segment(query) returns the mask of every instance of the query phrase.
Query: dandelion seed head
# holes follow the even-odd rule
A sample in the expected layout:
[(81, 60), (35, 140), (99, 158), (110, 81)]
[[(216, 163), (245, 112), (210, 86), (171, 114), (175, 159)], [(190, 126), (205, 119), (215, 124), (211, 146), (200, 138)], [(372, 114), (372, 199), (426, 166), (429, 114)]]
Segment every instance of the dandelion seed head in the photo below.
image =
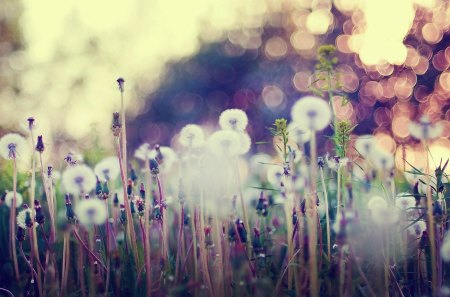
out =
[(203, 130), (199, 125), (192, 124), (188, 124), (181, 129), (179, 139), (180, 144), (184, 146), (185, 147), (193, 148), (197, 148), (203, 146), (205, 143), (205, 138)]
[(424, 221), (420, 220), (419, 220), (407, 228), (407, 232), (412, 236), (414, 236), (417, 238), (419, 238), (426, 229), (426, 224)]
[(97, 179), (92, 169), (82, 163), (81, 165), (77, 165), (69, 167), (63, 172), (62, 179), (62, 183), (66, 192), (74, 195), (78, 195), (84, 193), (88, 193), (94, 189), (95, 189)]
[(374, 210), (387, 208), (388, 205), (387, 204), (386, 200), (380, 196), (373, 196), (368, 202), (367, 206), (369, 210)]
[[(8, 191), (5, 196), (5, 200), (4, 203), (10, 208), (12, 207), (14, 196), (14, 192), (12, 191)], [(20, 207), (21, 206), (23, 202), (23, 198), (21, 194), (17, 192), (16, 193), (16, 208)]]
[(94, 167), (94, 171), (98, 178), (103, 181), (111, 181), (115, 180), (118, 176), (120, 172), (120, 166), (118, 158), (114, 156), (110, 156), (112, 157), (107, 157), (103, 159)]
[(246, 114), (243, 110), (237, 109), (228, 109), (224, 111), (220, 114), (219, 120), (219, 124), (222, 129), (226, 130), (230, 130), (239, 131), (241, 132), (245, 130), (248, 124), (248, 118)]
[(80, 223), (85, 226), (98, 225), (105, 223), (107, 216), (106, 206), (99, 200), (94, 198), (92, 199), (84, 199), (78, 202), (75, 209), (75, 212)]
[(27, 220), (27, 217), (31, 219), (34, 223), (34, 227), (38, 226), (38, 222), (34, 222), (35, 217), (35, 213), (30, 208), (26, 208), (18, 212), (16, 219), (17, 225), (18, 226), (23, 229), (27, 229), (28, 228), (26, 220)]
[(415, 207), (415, 199), (412, 194), (405, 192), (403, 193), (401, 193), (397, 194), (395, 202), (395, 205), (400, 209), (404, 211), (414, 211), (414, 209), (411, 209)]
[[(177, 155), (173, 149), (169, 147), (165, 146), (159, 146), (158, 149), (154, 149), (149, 152), (148, 157), (151, 159), (156, 159), (158, 162), (159, 166), (164, 172), (168, 172), (177, 161), (178, 159)], [(160, 160), (158, 159), (163, 158)]]
[(372, 155), (371, 156), (371, 160), (375, 167), (377, 169), (381, 171), (389, 171), (393, 169), (394, 163), (394, 158), (392, 154), (381, 149), (376, 149)]
[(236, 156), (240, 153), (241, 149), (241, 142), (238, 133), (228, 130), (221, 130), (213, 133), (208, 140), (208, 147), (212, 153), (219, 157), (231, 157)]
[(246, 133), (241, 132), (237, 132), (238, 136), (239, 136), (240, 144), (239, 155), (243, 155), (250, 151), (251, 146), (251, 140), (250, 136)]
[(313, 131), (320, 131), (324, 129), (329, 125), (332, 115), (330, 107), (328, 103), (324, 100), (318, 97), (311, 96), (307, 96), (298, 100), (292, 107), (291, 112), (291, 116), (294, 123), (301, 126), (306, 127)]
[(274, 165), (269, 165), (269, 167), (267, 170), (267, 180), (274, 186), (279, 186), (283, 179), (284, 174), (284, 170), (282, 166)]
[(0, 154), (3, 158), (8, 159), (16, 159), (24, 157), (25, 153), (29, 150), (26, 142), (24, 138), (20, 135), (15, 133), (10, 133), (3, 136), (0, 140)]
[(357, 138), (355, 142), (355, 147), (358, 152), (363, 156), (366, 158), (372, 154), (376, 149), (377, 147), (377, 143), (375, 137), (371, 135), (362, 135)]
[(409, 125), (409, 131), (412, 137), (413, 137), (419, 140), (432, 140), (440, 137), (443, 131), (443, 127), (440, 125), (431, 123), (427, 116), (423, 116), (418, 123), (412, 121)]
[(289, 134), (289, 138), (293, 140), (294, 142), (298, 144), (302, 144), (306, 143), (310, 140), (311, 136), (311, 131), (308, 127), (308, 126), (293, 122), (287, 126), (287, 130)]
[(136, 150), (134, 154), (134, 157), (141, 160), (146, 161), (149, 159), (149, 155), (151, 150), (152, 150), (149, 144), (147, 143), (142, 143)]

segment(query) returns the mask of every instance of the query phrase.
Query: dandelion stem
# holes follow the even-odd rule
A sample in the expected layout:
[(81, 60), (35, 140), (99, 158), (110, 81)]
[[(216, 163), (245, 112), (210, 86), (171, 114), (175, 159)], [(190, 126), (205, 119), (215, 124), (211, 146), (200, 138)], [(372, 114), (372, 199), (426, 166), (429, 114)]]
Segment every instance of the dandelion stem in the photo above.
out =
[(16, 279), (18, 281), (20, 276), (19, 273), (18, 260), (17, 258), (15, 234), (16, 228), (16, 216), (17, 194), (17, 167), (16, 160), (17, 159), (13, 158), (13, 199), (11, 207), (10, 218), (10, 235), (11, 249)]
[(331, 232), (330, 228), (329, 209), (328, 196), (324, 178), (323, 168), (321, 166), (320, 168), (321, 181), (322, 185), (323, 193), (325, 201), (325, 208), (326, 220), (327, 240), (327, 255), (330, 262), (331, 260)]
[[(38, 276), (36, 272), (30, 262), (27, 258), (24, 252), (22, 247), (22, 243), (20, 241), (19, 246), (19, 248), (21, 255), (27, 264), (36, 281), (37, 281)], [(40, 282), (37, 282), (38, 288), (38, 297), (41, 296), (41, 286)]]
[(84, 249), (86, 250), (93, 259), (97, 261), (100, 266), (106, 271), (107, 271), (107, 269), (105, 265), (103, 263), (89, 248), (83, 241), (80, 236), (76, 230), (77, 229), (72, 229), (72, 231), (76, 238)]

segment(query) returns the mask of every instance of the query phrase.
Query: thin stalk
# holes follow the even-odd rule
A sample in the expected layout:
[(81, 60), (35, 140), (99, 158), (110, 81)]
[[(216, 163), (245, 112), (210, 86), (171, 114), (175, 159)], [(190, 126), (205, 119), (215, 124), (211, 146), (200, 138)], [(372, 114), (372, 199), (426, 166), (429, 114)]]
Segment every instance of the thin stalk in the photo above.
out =
[(64, 296), (65, 290), (67, 285), (68, 273), (70, 258), (70, 247), (69, 236), (69, 232), (65, 232), (64, 234), (63, 249), (63, 255), (62, 272), (60, 294), (59, 296), (62, 297)]
[[(243, 194), (240, 176), (240, 172), (237, 159), (234, 160), (235, 166), (236, 176), (236, 180), (239, 193), (240, 201), (243, 214), (244, 223), (246, 228), (250, 231), (250, 226), (247, 214), (247, 212), (243, 196)], [(250, 258), (251, 256), (251, 232), (248, 232), (248, 237), (246, 242), (247, 252), (247, 257)]]
[(341, 197), (341, 167), (338, 163), (337, 176), (337, 213), (340, 213), (341, 205), (342, 204)]
[(105, 265), (103, 263), (89, 248), (84, 242), (81, 238), (76, 229), (71, 230), (80, 244), (88, 253), (95, 261), (97, 261), (100, 266), (106, 271), (107, 271), (107, 269)]
[[(22, 247), (22, 243), (20, 241), (19, 245), (19, 249), (22, 257), (27, 264), (31, 271), (36, 281), (38, 276), (36, 272), (30, 262), (26, 257)], [(38, 297), (41, 296), (41, 289), (42, 291), (41, 285), (38, 281), (37, 283), (38, 287)]]
[(16, 227), (16, 220), (17, 186), (17, 167), (16, 160), (17, 159), (13, 158), (13, 199), (11, 207), (10, 216), (10, 235), (11, 249), (16, 280), (19, 281), (19, 276), (20, 278), (18, 263), (16, 247), (16, 233), (15, 235)]
[(316, 199), (315, 195), (316, 195), (317, 166), (317, 157), (316, 136), (315, 131), (311, 131), (311, 165), (310, 163), (311, 171), (311, 182), (310, 189), (311, 191), (309, 200), (307, 196), (306, 205), (307, 209), (311, 209), (312, 211), (311, 215), (307, 215), (308, 221), (308, 227), (309, 239), (308, 244), (310, 259), (309, 257), (310, 275), (310, 297), (318, 297), (319, 295), (318, 277), (317, 256), (317, 242), (316, 217), (317, 213), (316, 208), (316, 203), (313, 202), (311, 198)]
[(436, 251), (435, 232), (435, 228), (433, 212), (433, 205), (431, 187), (431, 176), (429, 172), (429, 162), (428, 145), (426, 140), (424, 140), (423, 144), (426, 155), (426, 166), (427, 186), (426, 190), (427, 202), (428, 229), (429, 235), (431, 255), (431, 260), (432, 290), (433, 296), (437, 296), (438, 292), (437, 287), (436, 259)]
[(149, 209), (151, 202), (151, 186), (152, 182), (149, 171), (150, 165), (150, 160), (147, 160), (146, 180), (148, 181), (147, 193), (145, 197), (145, 211), (144, 215), (145, 225), (144, 227), (146, 232), (146, 235), (144, 239), (144, 243), (148, 249), (145, 254), (146, 278), (146, 297), (151, 297), (152, 280), (151, 267), (151, 259), (150, 228)]
[(201, 201), (200, 210), (198, 214), (199, 218), (200, 230), (200, 255), (202, 264), (203, 276), (205, 280), (208, 287), (209, 293), (210, 291), (210, 296), (215, 296), (214, 293), (208, 266), (207, 257), (205, 238), (204, 227), (204, 217), (203, 213), (204, 205), (204, 195), (202, 190), (201, 193)]
[(327, 240), (327, 255), (330, 262), (331, 260), (331, 232), (330, 228), (329, 209), (328, 196), (324, 178), (323, 168), (321, 167), (320, 166), (320, 171), (322, 187), (323, 192), (325, 201), (326, 215), (326, 220)]

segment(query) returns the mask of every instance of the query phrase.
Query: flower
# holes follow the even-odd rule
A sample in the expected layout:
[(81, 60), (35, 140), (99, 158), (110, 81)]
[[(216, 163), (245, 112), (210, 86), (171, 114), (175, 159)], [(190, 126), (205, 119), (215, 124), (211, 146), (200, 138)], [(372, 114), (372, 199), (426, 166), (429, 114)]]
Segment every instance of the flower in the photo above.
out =
[(188, 124), (181, 129), (180, 134), (179, 141), (183, 146), (193, 148), (197, 148), (203, 146), (205, 141), (205, 138), (203, 130), (200, 126), (193, 124)]
[(62, 176), (62, 183), (66, 191), (67, 192), (74, 195), (78, 195), (84, 193), (88, 193), (95, 188), (96, 184), (96, 177), (92, 169), (85, 165), (76, 165), (67, 168), (64, 172)]
[(269, 167), (267, 171), (267, 180), (273, 185), (279, 186), (282, 181), (283, 176), (285, 172), (283, 167), (278, 165), (273, 165)]
[(374, 210), (380, 209), (387, 208), (387, 203), (385, 199), (379, 196), (373, 196), (369, 201), (367, 207), (368, 205), (368, 209), (373, 211)]
[(423, 116), (418, 123), (412, 122), (410, 123), (409, 128), (409, 129), (411, 136), (417, 139), (422, 140), (430, 140), (438, 138), (442, 133), (443, 129), (441, 125), (433, 124), (430, 121), (427, 116)]
[(238, 155), (241, 151), (241, 141), (238, 134), (235, 132), (227, 130), (221, 130), (213, 133), (208, 140), (208, 147), (215, 155), (223, 157), (229, 157)]
[(375, 138), (371, 135), (362, 135), (357, 138), (355, 142), (355, 147), (358, 152), (363, 156), (367, 158), (369, 156), (376, 150), (377, 146), (377, 144)]
[(143, 143), (143, 144), (139, 146), (137, 150), (135, 152), (134, 156), (138, 159), (145, 161), (149, 159), (149, 154), (151, 150), (150, 145), (147, 143)]
[(100, 200), (96, 199), (83, 199), (76, 204), (75, 212), (80, 223), (86, 226), (89, 226), (94, 224), (97, 225), (103, 224), (107, 220), (107, 215), (106, 206)]
[(300, 124), (293, 122), (288, 125), (287, 128), (289, 134), (289, 138), (293, 140), (298, 144), (303, 144), (309, 141), (311, 137), (311, 130), (305, 125)]
[(8, 159), (17, 159), (15, 158), (23, 157), (24, 155), (27, 150), (27, 145), (25, 140), (21, 135), (14, 133), (10, 133), (5, 135), (0, 139), (0, 154), (3, 158)]
[(35, 217), (33, 212), (32, 209), (28, 208), (26, 208), (22, 210), (17, 214), (16, 221), (18, 226), (23, 229), (26, 229), (30, 227), (35, 227), (39, 224), (36, 222), (35, 223), (34, 221)]
[(94, 169), (95, 174), (101, 179), (106, 181), (115, 180), (119, 174), (120, 172), (120, 166), (119, 161), (117, 157), (106, 157), (97, 164)]
[(251, 146), (251, 140), (250, 136), (246, 133), (242, 132), (237, 132), (240, 142), (240, 149), (238, 154), (240, 155), (244, 155), (245, 154), (250, 150)]
[(308, 127), (311, 131), (318, 131), (322, 130), (326, 128), (330, 122), (332, 115), (330, 107), (328, 103), (322, 99), (318, 97), (311, 96), (307, 96), (298, 100), (293, 106), (291, 110), (291, 114), (293, 122), (299, 125)]
[(241, 132), (245, 130), (248, 124), (248, 120), (247, 116), (245, 112), (239, 109), (228, 109), (224, 111), (220, 114), (219, 120), (219, 124), (222, 129), (227, 130), (241, 131)]
[(397, 194), (395, 202), (395, 205), (399, 208), (404, 211), (413, 211), (415, 210), (411, 208), (414, 208), (416, 203), (415, 199), (412, 194), (406, 192), (402, 193)]
[(337, 171), (339, 168), (340, 167), (345, 167), (349, 161), (349, 159), (345, 157), (343, 158), (342, 158), (338, 156), (330, 157), (327, 155), (325, 159), (326, 159), (328, 167), (333, 170)]
[[(10, 191), (6, 193), (4, 202), (10, 209), (12, 206), (14, 196), (14, 192), (12, 191)], [(21, 194), (17, 192), (16, 193), (16, 208), (20, 207), (21, 206), (23, 202), (23, 198)]]
[(394, 165), (394, 158), (392, 154), (385, 151), (381, 149), (376, 149), (372, 155), (371, 154), (371, 159), (376, 169), (383, 171), (388, 171), (392, 169)]
[(158, 163), (160, 168), (163, 168), (164, 171), (169, 171), (172, 166), (177, 160), (177, 155), (173, 149), (169, 147), (165, 146), (157, 146), (157, 147), (149, 152), (148, 157), (151, 159), (156, 159)]
[(397, 209), (389, 208), (386, 200), (379, 196), (374, 196), (369, 200), (368, 205), (368, 209), (371, 211), (372, 219), (377, 225), (391, 225), (397, 222), (399, 217)]
[(426, 224), (424, 221), (420, 220), (419, 220), (407, 228), (408, 233), (411, 235), (416, 237), (417, 238), (421, 237), (424, 230), (425, 232), (426, 228)]

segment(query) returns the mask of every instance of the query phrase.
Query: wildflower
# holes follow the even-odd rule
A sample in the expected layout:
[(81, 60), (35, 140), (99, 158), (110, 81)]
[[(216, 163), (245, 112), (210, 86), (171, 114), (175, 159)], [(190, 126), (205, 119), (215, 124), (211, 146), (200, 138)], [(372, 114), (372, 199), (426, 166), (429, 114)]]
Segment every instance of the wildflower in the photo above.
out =
[(39, 224), (33, 220), (35, 219), (34, 212), (26, 205), (24, 205), (24, 209), (19, 212), (17, 216), (17, 224), (20, 228), (25, 229), (35, 227)]
[[(10, 208), (12, 207), (14, 196), (14, 192), (12, 191), (10, 191), (6, 193), (4, 200), (5, 204)], [(17, 192), (16, 193), (16, 208), (20, 207), (21, 206), (23, 202), (23, 198), (21, 194)]]
[(193, 124), (188, 124), (181, 129), (180, 133), (179, 142), (185, 147), (193, 148), (197, 148), (203, 146), (205, 142), (205, 138), (203, 130), (200, 126)]
[(70, 196), (69, 194), (66, 194), (65, 198), (66, 212), (66, 216), (69, 222), (71, 222), (75, 221), (75, 214), (73, 210), (71, 201)]
[(267, 180), (273, 185), (277, 185), (281, 183), (284, 174), (284, 170), (282, 166), (278, 166), (274, 165), (275, 166), (270, 166), (268, 170), (267, 171)]
[(149, 164), (149, 168), (152, 174), (153, 175), (155, 176), (159, 174), (160, 170), (159, 169), (159, 163), (154, 159), (150, 159)]
[(45, 216), (43, 212), (42, 208), (39, 201), (37, 200), (34, 201), (35, 209), (35, 218), (36, 222), (40, 225), (43, 225), (45, 222)]
[(216, 155), (220, 157), (230, 157), (235, 156), (239, 154), (241, 150), (241, 144), (239, 136), (236, 132), (226, 130), (222, 130), (216, 132), (211, 135), (208, 141), (208, 145), (211, 151)]
[(41, 135), (37, 137), (37, 143), (35, 148), (37, 152), (42, 153), (43, 153), (43, 152), (45, 148), (43, 141), (43, 139), (42, 135)]
[(355, 149), (363, 156), (367, 158), (367, 157), (372, 155), (372, 153), (376, 150), (377, 146), (377, 144), (375, 138), (371, 135), (362, 135), (357, 138), (355, 142)]
[(150, 145), (147, 143), (142, 143), (136, 150), (134, 154), (134, 157), (141, 160), (146, 161), (149, 159), (149, 154), (151, 150)]
[(124, 90), (124, 82), (125, 82), (124, 78), (120, 77), (115, 81), (117, 81), (120, 92), (122, 92), (123, 94)]
[(396, 196), (395, 205), (403, 211), (413, 211), (415, 210), (411, 208), (414, 208), (416, 204), (416, 201), (412, 194), (404, 192), (405, 193), (400, 193)]
[(308, 127), (312, 131), (318, 131), (322, 130), (326, 128), (330, 122), (332, 116), (330, 107), (328, 103), (322, 99), (318, 97), (311, 96), (307, 96), (298, 100), (293, 106), (291, 110), (291, 114), (293, 122), (299, 125)]
[(159, 146), (159, 145), (149, 152), (148, 157), (151, 159), (155, 159), (164, 171), (169, 171), (172, 166), (177, 160), (177, 156), (173, 149), (169, 147), (165, 146)]
[(396, 223), (398, 219), (398, 214), (397, 209), (389, 208), (387, 202), (382, 197), (378, 196), (374, 196), (369, 200), (368, 205), (369, 211), (371, 209), (372, 219), (376, 224), (381, 225), (391, 225)]
[(441, 125), (432, 124), (428, 118), (429, 117), (423, 116), (418, 123), (411, 122), (409, 126), (409, 129), (411, 136), (419, 140), (430, 140), (438, 138), (441, 134), (443, 129)]
[(107, 218), (107, 213), (105, 205), (101, 201), (97, 199), (83, 199), (76, 204), (75, 212), (80, 223), (86, 226), (89, 226), (94, 224), (97, 225), (103, 224)]
[(251, 146), (251, 139), (247, 133), (237, 133), (239, 137), (240, 143), (239, 155), (243, 155), (247, 153), (250, 150)]
[(113, 135), (117, 137), (120, 133), (121, 131), (121, 127), (120, 116), (119, 112), (114, 112), (113, 115), (113, 117), (111, 129), (113, 131)]
[(138, 199), (137, 202), (137, 210), (140, 217), (142, 217), (145, 213), (145, 203), (143, 199)]
[(241, 132), (245, 130), (248, 124), (248, 120), (247, 116), (245, 112), (239, 109), (228, 109), (224, 111), (220, 114), (219, 120), (219, 124), (222, 129), (227, 130), (232, 130)]
[(10, 133), (5, 135), (0, 139), (0, 154), (3, 158), (8, 159), (16, 159), (23, 156), (27, 150), (27, 145), (25, 140), (21, 135), (14, 133)]
[(98, 177), (102, 180), (108, 181), (112, 180), (111, 181), (116, 179), (120, 172), (120, 166), (119, 161), (117, 157), (107, 157), (102, 160), (94, 167), (94, 171), (97, 176)]
[(308, 126), (293, 122), (287, 126), (287, 128), (290, 139), (294, 140), (297, 144), (303, 144), (309, 141), (311, 137), (311, 131), (308, 127)]
[(67, 156), (64, 159), (68, 166), (72, 166), (76, 165), (79, 160), (81, 161), (82, 159), (82, 157), (78, 155), (79, 156), (77, 156), (71, 152), (69, 152)]
[(378, 170), (387, 172), (394, 168), (394, 158), (392, 154), (380, 149), (378, 149), (372, 154), (371, 158), (374, 165)]
[(411, 225), (407, 228), (407, 232), (411, 235), (416, 237), (417, 238), (421, 236), (422, 236), (422, 234), (426, 229), (426, 224), (424, 221), (420, 220)]
[(16, 237), (17, 241), (22, 242), (25, 240), (25, 228), (23, 228), (20, 226), (18, 226)]
[(34, 126), (35, 119), (33, 117), (29, 117), (27, 120), (28, 122), (28, 126), (29, 130), (32, 130)]
[(328, 167), (333, 170), (337, 171), (339, 167), (345, 167), (347, 164), (349, 160), (349, 159), (345, 157), (344, 158), (338, 157), (340, 156), (328, 157), (328, 154), (326, 158), (326, 159)]
[(78, 195), (84, 193), (88, 193), (95, 188), (96, 184), (96, 177), (92, 169), (85, 165), (75, 165), (77, 166), (70, 167), (65, 170), (62, 177), (62, 182), (66, 191), (71, 194)]

